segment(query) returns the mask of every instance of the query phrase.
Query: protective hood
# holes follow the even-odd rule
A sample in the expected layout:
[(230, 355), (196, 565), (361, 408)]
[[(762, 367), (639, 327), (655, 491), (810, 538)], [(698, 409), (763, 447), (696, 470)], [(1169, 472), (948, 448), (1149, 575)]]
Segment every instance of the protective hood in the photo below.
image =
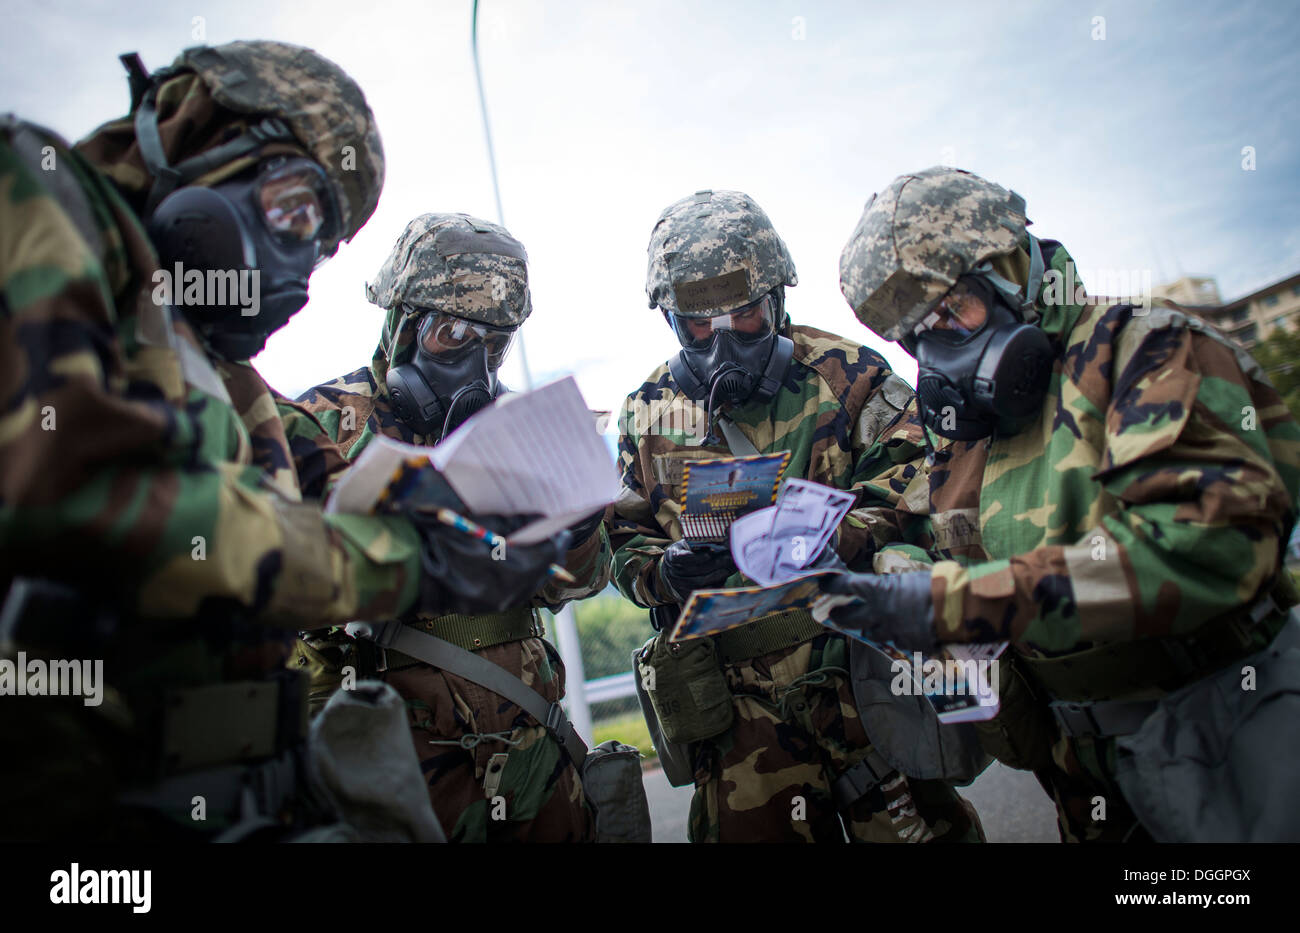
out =
[[(174, 164), (212, 149), (245, 132), (261, 119), (233, 111), (219, 105), (198, 75), (186, 72), (164, 81), (157, 91), (156, 101), (159, 135), (168, 162)], [(153, 182), (138, 145), (134, 117), (130, 115), (101, 125), (74, 147), (100, 171), (112, 180), (138, 215), (142, 214)], [(302, 147), (277, 141), (216, 168), (194, 181), (195, 186), (211, 187), (249, 168), (268, 156), (279, 154), (308, 155)]]

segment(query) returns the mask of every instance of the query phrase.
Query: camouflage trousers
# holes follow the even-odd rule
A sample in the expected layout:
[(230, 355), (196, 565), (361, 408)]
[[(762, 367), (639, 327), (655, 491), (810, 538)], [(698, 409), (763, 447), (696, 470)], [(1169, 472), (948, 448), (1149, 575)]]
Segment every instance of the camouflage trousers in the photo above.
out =
[[(594, 815), (584, 796), (577, 768), (543, 726), (522, 709), (476, 683), (420, 662), (377, 674), (405, 699), (416, 755), (428, 785), (431, 802), (449, 842), (572, 842), (595, 841)], [(539, 637), (488, 647), (474, 653), (501, 667), (554, 703), (564, 696), (564, 669), (556, 653)], [(312, 672), (314, 704), (322, 701), (339, 683), (337, 666), (325, 641), (313, 638), (311, 646), (298, 646)]]
[(979, 842), (984, 837), (973, 807), (946, 782), (909, 779), (896, 773), (841, 813), (835, 806), (830, 789), (835, 778), (867, 756), (871, 744), (857, 713), (847, 672), (848, 652), (844, 638), (827, 633), (791, 648), (723, 667), (733, 698), (735, 718), (728, 732), (698, 744), (695, 754), (695, 792), (691, 806), (688, 831), (691, 842), (844, 842), (908, 842)]
[(1087, 843), (1153, 842), (1127, 803), (1114, 777), (1115, 753), (1115, 738), (1059, 736), (1053, 745), (1050, 764), (1044, 764), (1034, 770), (1035, 777), (1057, 806), (1058, 828), (1063, 843)]

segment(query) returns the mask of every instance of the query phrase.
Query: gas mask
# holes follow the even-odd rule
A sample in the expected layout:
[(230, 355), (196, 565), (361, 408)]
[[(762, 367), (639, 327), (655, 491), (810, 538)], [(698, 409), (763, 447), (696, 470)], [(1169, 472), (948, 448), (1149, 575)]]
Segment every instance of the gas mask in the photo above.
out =
[(766, 401), (775, 396), (788, 371), (793, 353), (793, 341), (777, 333), (779, 301), (773, 292), (733, 312), (708, 318), (694, 318), (673, 314), (667, 315), (683, 349), (669, 361), (670, 372), (680, 389), (695, 401), (705, 401), (710, 425), (715, 407), (724, 404), (740, 404), (752, 399)]
[(268, 338), (306, 304), (309, 274), (323, 259), (321, 244), (337, 231), (337, 218), (324, 172), (307, 158), (293, 157), (265, 161), (258, 171), (209, 187), (182, 187), (163, 198), (148, 220), (148, 232), (158, 252), (162, 274), (171, 282), (169, 303), (183, 311), (216, 353), (230, 361), (243, 361), (260, 352)]
[[(1054, 357), (1048, 337), (1039, 327), (1024, 323), (1003, 298), (1003, 294), (981, 275), (962, 276), (958, 286), (965, 296), (981, 299), (988, 313), (982, 323), (970, 330), (953, 314), (937, 309), (902, 343), (918, 359), (918, 399), (924, 424), (936, 433), (950, 439), (968, 441), (990, 436), (995, 430), (1003, 436), (1019, 432), (1039, 413), (1050, 380)], [(940, 319), (946, 326), (933, 326)]]
[[(499, 393), (497, 371), (513, 340), (514, 330), (494, 327), (441, 312), (425, 312), (419, 327), (414, 358), (409, 362), (390, 368), (386, 376), (388, 392), (397, 418), (417, 434), (433, 439), (444, 438), (476, 412), (488, 406)], [(407, 314), (421, 314), (418, 309), (406, 308)]]

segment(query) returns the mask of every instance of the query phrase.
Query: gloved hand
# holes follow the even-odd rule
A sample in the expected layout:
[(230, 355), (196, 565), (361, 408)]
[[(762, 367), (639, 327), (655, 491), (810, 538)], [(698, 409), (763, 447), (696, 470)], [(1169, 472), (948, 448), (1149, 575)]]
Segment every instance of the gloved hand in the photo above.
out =
[(659, 565), (659, 576), (678, 603), (685, 603), (692, 591), (717, 587), (737, 571), (729, 549), (726, 544), (705, 542), (691, 544), (684, 540), (677, 540), (667, 547), (661, 557)]
[(858, 573), (822, 578), (821, 589), (827, 597), (813, 605), (813, 615), (818, 622), (849, 637), (881, 644), (889, 642), (901, 650), (933, 654), (937, 649), (937, 638), (933, 622), (933, 607), (930, 588), (931, 576), (929, 570), (893, 574)]
[[(536, 544), (526, 545), (512, 543), (498, 548), (463, 531), (443, 524), (432, 516), (411, 511), (410, 516), (422, 538), (419, 610), (432, 614), (497, 612), (525, 605), (546, 582), (548, 567), (562, 558), (569, 546), (570, 535), (567, 530)], [(503, 537), (535, 519), (535, 515), (499, 516), (473, 515), (470, 520)]]
[(602, 508), (589, 516), (570, 526), (568, 530), (572, 536), (568, 546), (570, 550), (577, 548), (587, 541), (591, 536), (597, 532), (604, 520), (606, 508)]

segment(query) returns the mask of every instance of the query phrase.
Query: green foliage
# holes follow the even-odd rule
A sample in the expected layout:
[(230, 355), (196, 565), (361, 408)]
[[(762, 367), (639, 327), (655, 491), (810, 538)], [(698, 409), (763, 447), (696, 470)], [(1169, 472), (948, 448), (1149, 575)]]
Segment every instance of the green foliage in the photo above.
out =
[(1258, 343), (1252, 354), (1267, 372), (1273, 384), (1295, 417), (1300, 418), (1300, 328), (1289, 330), (1278, 326), (1268, 338)]
[(655, 758), (657, 754), (652, 745), (648, 728), (640, 712), (636, 711), (622, 716), (601, 721), (593, 724), (594, 744), (599, 744), (610, 739), (614, 739), (637, 748), (645, 759)]
[(649, 623), (648, 611), (635, 606), (611, 587), (597, 596), (573, 604), (581, 646), (586, 678), (590, 680), (631, 671), (631, 653), (645, 642), (653, 633)]

